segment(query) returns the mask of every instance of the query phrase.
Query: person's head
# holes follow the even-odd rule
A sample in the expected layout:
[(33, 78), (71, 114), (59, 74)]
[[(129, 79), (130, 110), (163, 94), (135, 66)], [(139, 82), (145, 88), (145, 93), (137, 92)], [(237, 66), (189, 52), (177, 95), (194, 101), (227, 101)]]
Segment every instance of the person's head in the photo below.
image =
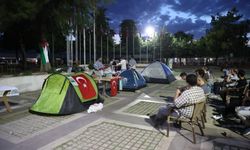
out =
[(195, 70), (196, 75), (199, 76), (203, 78), (205, 74), (205, 71), (202, 69), (199, 69)]
[(236, 68), (232, 68), (231, 67), (230, 72), (232, 75), (236, 75), (238, 73), (238, 69)]
[(197, 84), (197, 76), (194, 74), (189, 74), (188, 76), (187, 74), (186, 81), (190, 86), (196, 86)]
[(205, 84), (205, 82), (203, 78), (199, 77), (197, 77), (197, 85), (199, 86), (203, 86), (201, 85)]
[(209, 69), (207, 66), (203, 66), (202, 68), (205, 72), (210, 70)]
[(243, 78), (245, 75), (245, 71), (241, 69), (239, 69), (238, 72), (238, 74), (237, 74), (239, 78)]
[(180, 77), (184, 80), (186, 80), (187, 74), (186, 72), (182, 72), (180, 75)]

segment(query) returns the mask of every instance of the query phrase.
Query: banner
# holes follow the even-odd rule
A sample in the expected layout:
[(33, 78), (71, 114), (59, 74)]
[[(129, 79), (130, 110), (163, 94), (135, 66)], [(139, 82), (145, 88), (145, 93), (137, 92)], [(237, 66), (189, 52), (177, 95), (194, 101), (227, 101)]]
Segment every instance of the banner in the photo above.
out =
[[(89, 99), (96, 96), (98, 94), (95, 91), (95, 90), (91, 82), (85, 75), (81, 74), (79, 75), (72, 76), (72, 77), (75, 81), (77, 84), (82, 96), (82, 98), (87, 99)], [(75, 86), (75, 83), (74, 84)]]
[(40, 45), (41, 58), (42, 64), (44, 64), (49, 63), (48, 50), (48, 45), (49, 45), (47, 41), (45, 40), (43, 40)]

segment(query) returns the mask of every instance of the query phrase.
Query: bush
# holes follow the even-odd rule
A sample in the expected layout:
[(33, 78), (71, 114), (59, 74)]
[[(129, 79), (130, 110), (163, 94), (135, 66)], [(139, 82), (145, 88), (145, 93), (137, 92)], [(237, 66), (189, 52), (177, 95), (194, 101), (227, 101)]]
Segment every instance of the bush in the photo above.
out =
[(25, 76), (28, 75), (32, 75), (32, 71), (26, 71), (21, 74)]

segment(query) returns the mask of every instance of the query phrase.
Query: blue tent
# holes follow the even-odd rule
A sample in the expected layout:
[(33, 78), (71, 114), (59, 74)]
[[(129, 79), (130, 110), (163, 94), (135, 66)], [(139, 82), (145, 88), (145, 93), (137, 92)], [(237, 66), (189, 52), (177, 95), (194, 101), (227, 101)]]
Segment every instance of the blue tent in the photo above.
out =
[(145, 68), (142, 72), (142, 76), (146, 79), (147, 82), (156, 83), (166, 83), (168, 84), (176, 80), (170, 68), (166, 65), (160, 62), (156, 61), (157, 62), (152, 63)]
[(131, 69), (123, 71), (120, 75), (122, 77), (123, 87), (124, 90), (129, 90), (133, 91), (146, 86), (146, 81), (141, 74), (137, 72), (137, 71), (133, 69)]

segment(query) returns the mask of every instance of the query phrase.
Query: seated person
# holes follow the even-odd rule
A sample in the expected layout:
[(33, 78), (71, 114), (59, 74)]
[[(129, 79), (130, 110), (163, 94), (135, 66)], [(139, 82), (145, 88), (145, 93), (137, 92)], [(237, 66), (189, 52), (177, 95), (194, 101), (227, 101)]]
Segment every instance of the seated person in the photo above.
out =
[(224, 81), (223, 86), (228, 87), (233, 87), (237, 84), (236, 80), (237, 82), (239, 80), (238, 73), (238, 69), (234, 68), (232, 68), (231, 70), (230, 68), (230, 73), (228, 74), (229, 75), (224, 77)]
[(245, 135), (249, 135), (250, 133), (250, 106), (239, 106), (241, 107), (237, 107), (236, 106), (235, 111), (237, 115), (246, 126), (247, 127), (243, 134)]
[(245, 71), (241, 69), (238, 72), (238, 76), (239, 80), (237, 81), (236, 82), (235, 86), (233, 87), (229, 87), (225, 89), (220, 91), (220, 95), (225, 104), (226, 104), (226, 98), (227, 94), (232, 94), (242, 96), (244, 89), (247, 84), (247, 81), (245, 77)]
[(230, 74), (228, 76), (232, 82), (235, 81), (239, 80), (239, 78), (237, 74), (238, 74), (238, 69), (237, 68), (234, 68), (230, 69)]
[(207, 94), (211, 93), (211, 88), (210, 87), (203, 78), (199, 77), (197, 79), (197, 85), (201, 87), (204, 91), (205, 94)]
[[(186, 81), (187, 73), (186, 72), (182, 72), (180, 75), (181, 79)], [(187, 89), (188, 87), (189, 86), (185, 86), (177, 88), (178, 89), (179, 89), (181, 93)], [(177, 93), (174, 97), (175, 100), (179, 95)]]
[(182, 72), (180, 75), (180, 76), (182, 80), (186, 80), (187, 74), (186, 72)]
[(167, 116), (170, 115), (177, 117), (186, 118), (191, 118), (193, 113), (194, 107), (193, 103), (194, 104), (200, 102), (203, 100), (205, 100), (205, 96), (204, 92), (201, 88), (197, 86), (197, 76), (193, 74), (188, 74), (190, 75), (187, 75), (186, 81), (188, 84), (188, 89), (186, 89), (182, 94), (181, 91), (178, 89), (177, 88), (176, 95), (180, 95), (174, 100), (173, 104), (167, 105), (163, 107), (161, 107), (156, 115), (154, 115), (150, 116), (150, 119), (155, 123), (155, 127), (159, 126), (157, 125), (162, 125), (166, 119)]
[[(250, 100), (250, 84), (249, 84), (244, 94), (245, 94), (243, 99), (242, 102), (242, 106), (245, 106)], [(248, 103), (248, 105), (249, 105), (249, 104)]]
[(198, 77), (199, 77), (203, 78), (207, 81), (208, 80), (204, 78), (205, 76), (205, 71), (204, 70), (200, 68), (200, 69), (195, 70), (195, 72), (197, 76)]
[(205, 66), (201, 69), (203, 69), (205, 74), (204, 73), (204, 78), (208, 80), (213, 80), (214, 76), (213, 75), (207, 66)]
[[(216, 94), (220, 94), (221, 90), (223, 91), (225, 88), (232, 87), (236, 86), (237, 82), (239, 79), (238, 74), (238, 70), (236, 69), (231, 69), (229, 74), (225, 76), (224, 77), (223, 81), (221, 82), (215, 82), (213, 86), (213, 92)], [(237, 75), (236, 73), (237, 71)]]

